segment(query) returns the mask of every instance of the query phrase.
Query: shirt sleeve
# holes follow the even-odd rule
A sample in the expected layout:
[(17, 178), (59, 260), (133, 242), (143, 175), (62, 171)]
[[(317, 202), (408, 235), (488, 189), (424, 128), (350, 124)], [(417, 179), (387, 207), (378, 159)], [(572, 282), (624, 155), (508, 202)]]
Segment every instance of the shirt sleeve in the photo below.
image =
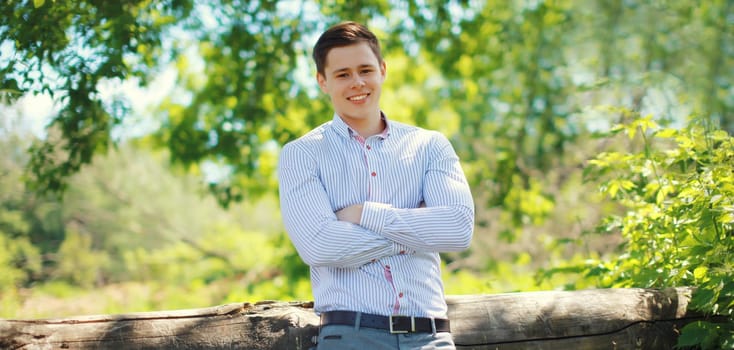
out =
[(466, 250), (469, 246), (473, 235), (474, 221), (474, 205), (469, 186), (457, 155), (446, 137), (436, 132), (427, 150), (429, 159), (424, 178), (423, 196), (426, 208), (397, 209), (386, 203), (368, 202), (364, 204), (360, 226), (377, 233), (393, 241), (406, 246), (413, 250), (420, 251), (444, 252)]
[(317, 162), (307, 148), (297, 144), (290, 143), (283, 147), (279, 158), (278, 171), (280, 205), (285, 228), (302, 260), (310, 266), (325, 266), (345, 268), (355, 268), (386, 256), (395, 255), (408, 248), (377, 233), (351, 223), (338, 220), (330, 204), (329, 198), (319, 177)]

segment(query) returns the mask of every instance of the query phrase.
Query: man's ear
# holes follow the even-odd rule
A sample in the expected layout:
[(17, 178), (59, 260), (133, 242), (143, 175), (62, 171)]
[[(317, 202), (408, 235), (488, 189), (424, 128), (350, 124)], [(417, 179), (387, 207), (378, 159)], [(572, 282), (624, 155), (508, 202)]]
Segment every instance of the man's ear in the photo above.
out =
[(322, 92), (327, 93), (326, 86), (326, 79), (323, 74), (322, 74), (318, 72), (316, 73), (316, 77), (318, 84), (320, 87), (322, 91)]
[(380, 68), (383, 81), (385, 80), (387, 75), (386, 62), (383, 60), (380, 64)]

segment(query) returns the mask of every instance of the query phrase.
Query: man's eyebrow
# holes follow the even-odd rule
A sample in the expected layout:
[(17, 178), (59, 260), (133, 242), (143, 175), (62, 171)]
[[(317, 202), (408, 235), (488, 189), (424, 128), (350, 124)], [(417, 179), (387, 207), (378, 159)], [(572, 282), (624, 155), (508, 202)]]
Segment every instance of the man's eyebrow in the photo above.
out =
[[(337, 69), (332, 72), (332, 74), (337, 74), (345, 71), (349, 71), (350, 69), (349, 67), (345, 67), (343, 68)], [(375, 65), (371, 64), (362, 64), (358, 66), (357, 69), (370, 68), (375, 68)]]

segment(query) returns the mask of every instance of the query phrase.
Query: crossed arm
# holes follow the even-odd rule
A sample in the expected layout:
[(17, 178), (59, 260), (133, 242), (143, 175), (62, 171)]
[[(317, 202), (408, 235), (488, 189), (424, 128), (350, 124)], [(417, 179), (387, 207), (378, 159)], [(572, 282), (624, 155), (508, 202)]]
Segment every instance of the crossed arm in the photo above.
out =
[(386, 256), (396, 255), (408, 251), (427, 251), (436, 252), (465, 250), (470, 243), (473, 231), (474, 212), (471, 194), (457, 157), (446, 139), (434, 160), (431, 161), (424, 178), (424, 206), (417, 208), (394, 208), (389, 204), (374, 202), (358, 203), (333, 212), (326, 192), (318, 176), (318, 165), (304, 149), (288, 145), (282, 149), (279, 165), (280, 201), (285, 227), (302, 259), (310, 266), (326, 266), (346, 268), (355, 268)]

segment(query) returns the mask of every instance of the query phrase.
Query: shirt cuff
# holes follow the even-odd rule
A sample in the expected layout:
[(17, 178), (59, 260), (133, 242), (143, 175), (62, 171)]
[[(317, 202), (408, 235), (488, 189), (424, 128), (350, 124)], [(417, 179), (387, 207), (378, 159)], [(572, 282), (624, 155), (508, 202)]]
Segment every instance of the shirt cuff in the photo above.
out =
[(388, 204), (366, 201), (363, 205), (362, 213), (360, 222), (360, 226), (377, 233), (381, 233), (387, 223), (388, 217), (391, 212), (392, 205)]

